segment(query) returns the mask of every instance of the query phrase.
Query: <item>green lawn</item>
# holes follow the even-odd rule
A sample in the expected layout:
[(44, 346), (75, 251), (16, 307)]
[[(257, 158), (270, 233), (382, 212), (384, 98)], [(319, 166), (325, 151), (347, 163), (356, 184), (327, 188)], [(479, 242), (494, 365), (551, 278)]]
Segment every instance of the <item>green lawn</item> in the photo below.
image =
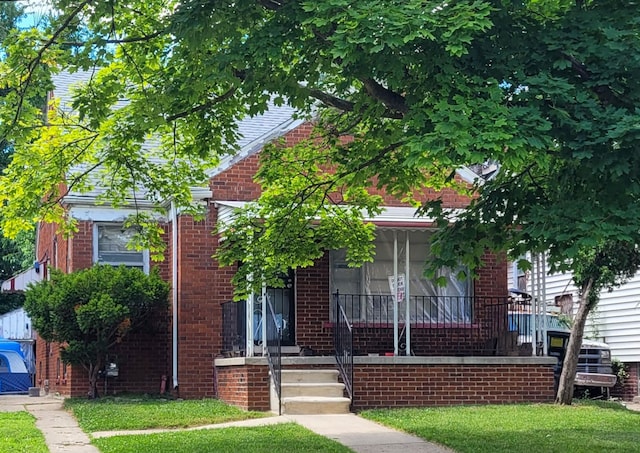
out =
[[(629, 411), (617, 403), (593, 403), (580, 401), (571, 406), (558, 406), (549, 404), (527, 405), (459, 406), (455, 407), (365, 411), (360, 415), (440, 444), (446, 445), (460, 453), (473, 452), (543, 452), (547, 453), (638, 452), (640, 443), (640, 413)], [(96, 439), (92, 442), (104, 453), (115, 452), (121, 453), (146, 451), (163, 452), (185, 451), (190, 453), (217, 451), (228, 452), (349, 452), (347, 448), (294, 424), (281, 424), (252, 428), (230, 428), (142, 435), (120, 436)], [(169, 428), (204, 425), (264, 416), (269, 414), (245, 412), (216, 400), (180, 401), (138, 397), (134, 398), (103, 398), (99, 400), (71, 399), (65, 401), (65, 406), (73, 411), (83, 429), (88, 432), (121, 429)], [(0, 442), (0, 453), (19, 451), (47, 451), (30, 448), (3, 450), (4, 442)]]
[(158, 428), (175, 428), (213, 424), (246, 419), (263, 417), (269, 414), (258, 412), (248, 412), (225, 404), (218, 400), (211, 399), (197, 400), (177, 400), (143, 397), (105, 397), (95, 400), (73, 398), (65, 400), (65, 408), (69, 409), (77, 419), (82, 429), (86, 432)]
[(311, 432), (296, 424), (279, 424), (267, 426), (247, 428), (228, 428), (129, 436), (120, 436), (96, 439), (92, 442), (104, 453), (138, 453), (142, 452), (169, 453), (181, 452), (190, 453), (231, 452), (254, 453), (309, 452), (344, 453), (353, 451), (334, 441)]
[(599, 404), (578, 402), (571, 406), (541, 405), (512, 405), (466, 406), (424, 409), (370, 410), (359, 414), (364, 417), (450, 447), (460, 453), (473, 452), (543, 452), (547, 453), (640, 452), (640, 413), (629, 411), (618, 404), (604, 403)]
[(0, 453), (49, 453), (42, 434), (35, 426), (35, 418), (27, 412), (0, 412)]

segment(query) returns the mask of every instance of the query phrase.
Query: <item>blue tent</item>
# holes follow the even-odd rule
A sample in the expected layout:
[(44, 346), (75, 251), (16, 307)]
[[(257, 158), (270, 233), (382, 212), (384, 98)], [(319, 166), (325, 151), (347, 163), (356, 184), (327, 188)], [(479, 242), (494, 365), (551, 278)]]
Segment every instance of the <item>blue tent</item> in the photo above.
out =
[(21, 347), (19, 343), (15, 341), (9, 340), (2, 338), (0, 338), (0, 351), (6, 351), (6, 350), (18, 352), (21, 356), (24, 356)]
[(19, 344), (17, 342), (5, 341), (0, 341), (0, 394), (13, 393), (27, 393), (32, 384)]

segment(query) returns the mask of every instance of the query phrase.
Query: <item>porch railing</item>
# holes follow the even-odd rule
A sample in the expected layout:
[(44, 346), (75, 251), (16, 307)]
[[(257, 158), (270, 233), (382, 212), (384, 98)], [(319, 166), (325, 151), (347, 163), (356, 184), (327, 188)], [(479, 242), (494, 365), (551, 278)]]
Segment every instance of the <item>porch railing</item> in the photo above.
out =
[(246, 325), (247, 321), (246, 312), (246, 301), (230, 301), (222, 303), (222, 353), (230, 357), (237, 356), (246, 356)]
[[(427, 356), (532, 355), (531, 335), (522, 334), (530, 322), (531, 314), (530, 306), (511, 303), (507, 298), (440, 296), (412, 296), (410, 300), (410, 329), (406, 328), (406, 306), (404, 302), (398, 303), (399, 327), (399, 354), (406, 354), (406, 332), (410, 332), (410, 354)], [(338, 307), (342, 307), (352, 329), (352, 341), (353, 355), (394, 353), (393, 312), (393, 295), (380, 295), (334, 294), (331, 305), (333, 314), (331, 321), (336, 324)], [(228, 356), (244, 356), (246, 345), (246, 326), (247, 320), (245, 303), (241, 301), (222, 303), (223, 329), (223, 353)]]
[[(505, 297), (433, 296), (412, 296), (409, 300), (409, 317), (407, 321), (407, 302), (398, 301), (399, 353), (403, 355), (446, 356), (530, 355), (524, 338), (518, 334), (515, 320), (520, 316), (526, 316)], [(333, 321), (337, 323), (339, 307), (343, 310), (353, 330), (353, 348), (356, 355), (376, 353), (381, 355), (394, 354), (394, 297), (390, 295), (336, 294)], [(405, 351), (409, 331), (411, 351)]]
[(351, 401), (353, 402), (354, 393), (353, 384), (353, 333), (351, 325), (343, 308), (339, 302), (339, 294), (334, 295), (335, 309), (337, 316), (334, 333), (335, 357), (341, 377)]
[(281, 415), (281, 398), (282, 352), (282, 325), (278, 321), (271, 301), (267, 301), (266, 328), (266, 340), (264, 344), (268, 361), (270, 371), (274, 387), (278, 400), (278, 414)]

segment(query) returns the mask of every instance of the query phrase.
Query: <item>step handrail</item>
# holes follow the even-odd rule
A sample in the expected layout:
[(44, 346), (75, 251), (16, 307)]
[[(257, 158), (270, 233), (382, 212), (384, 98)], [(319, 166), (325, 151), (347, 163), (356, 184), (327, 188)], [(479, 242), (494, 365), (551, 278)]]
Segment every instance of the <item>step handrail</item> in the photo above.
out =
[(270, 300), (267, 296), (267, 302), (266, 306), (267, 310), (266, 323), (266, 336), (265, 347), (267, 359), (276, 394), (278, 399), (278, 415), (282, 414), (281, 380), (282, 372), (282, 327), (278, 321)]
[(339, 293), (335, 292), (335, 306), (336, 320), (334, 330), (334, 336), (335, 356), (339, 372), (348, 394), (351, 401), (351, 405), (353, 405), (354, 396), (353, 379), (354, 372), (353, 368), (353, 333), (352, 326), (344, 310), (340, 303)]

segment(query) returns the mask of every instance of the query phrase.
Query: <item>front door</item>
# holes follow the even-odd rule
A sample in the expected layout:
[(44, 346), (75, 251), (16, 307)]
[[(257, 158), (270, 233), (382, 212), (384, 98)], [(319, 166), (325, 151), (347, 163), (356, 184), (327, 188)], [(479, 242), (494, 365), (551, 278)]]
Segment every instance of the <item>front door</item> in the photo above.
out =
[[(266, 292), (267, 299), (272, 305), (275, 315), (276, 321), (282, 329), (282, 346), (295, 346), (295, 283), (294, 272), (290, 271), (287, 275), (283, 276), (284, 287), (279, 288), (267, 287)], [(254, 339), (257, 344), (261, 344), (262, 332), (262, 306), (257, 306), (254, 312), (258, 314), (258, 318), (254, 317)]]

